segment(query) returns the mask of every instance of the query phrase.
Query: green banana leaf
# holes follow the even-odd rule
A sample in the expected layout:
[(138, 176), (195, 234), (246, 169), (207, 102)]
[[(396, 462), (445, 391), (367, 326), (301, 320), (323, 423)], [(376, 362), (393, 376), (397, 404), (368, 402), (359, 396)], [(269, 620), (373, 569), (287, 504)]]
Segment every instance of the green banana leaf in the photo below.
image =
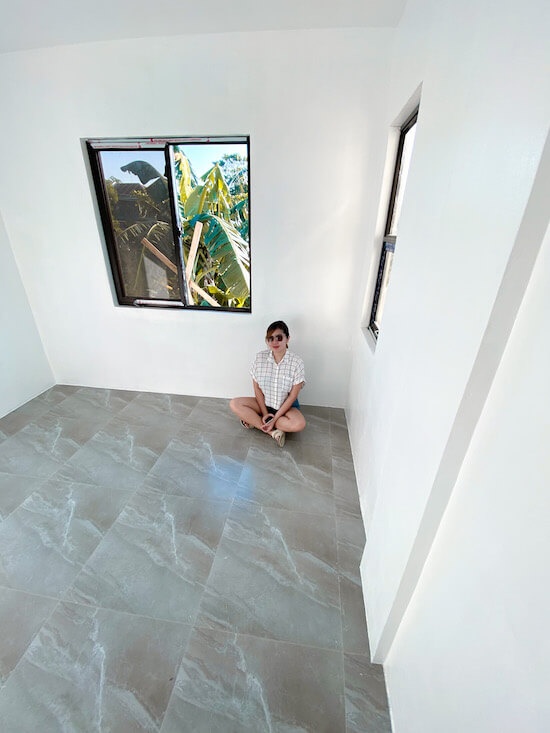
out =
[[(191, 178), (183, 181), (187, 174), (185, 167), (186, 156), (182, 154), (175, 156), (175, 176), (179, 193), (178, 208), (182, 211), (183, 245), (187, 257), (196, 221), (202, 221), (204, 227), (193, 269), (193, 279), (201, 287), (211, 294), (221, 306), (242, 307), (250, 299), (250, 265), (249, 244), (241, 234), (248, 236), (248, 197), (245, 192), (232, 196), (219, 164), (215, 163), (202, 177), (200, 184), (195, 180), (191, 169)], [(197, 304), (201, 304), (200, 296), (193, 294)]]
[(197, 185), (192, 191), (185, 202), (184, 207), (184, 212), (185, 218), (190, 219), (198, 215), (203, 213), (203, 209), (205, 201), (205, 197), (203, 196), (204, 186), (202, 185)]
[(212, 263), (209, 273), (203, 275), (214, 275), (223, 280), (227, 296), (231, 298), (244, 299), (248, 297), (250, 292), (250, 265), (249, 246), (232, 224), (213, 214), (201, 214), (194, 219), (205, 223), (204, 245), (207, 250)]
[(186, 202), (194, 188), (193, 180), (194, 178), (188, 158), (181, 152), (178, 150), (174, 154), (174, 160), (176, 171), (176, 180), (178, 183), (178, 190), (179, 198), (182, 204)]
[(209, 171), (202, 176), (202, 180), (204, 181), (205, 193), (203, 194), (210, 205), (210, 212), (229, 219), (231, 208), (231, 194), (219, 165), (216, 163)]

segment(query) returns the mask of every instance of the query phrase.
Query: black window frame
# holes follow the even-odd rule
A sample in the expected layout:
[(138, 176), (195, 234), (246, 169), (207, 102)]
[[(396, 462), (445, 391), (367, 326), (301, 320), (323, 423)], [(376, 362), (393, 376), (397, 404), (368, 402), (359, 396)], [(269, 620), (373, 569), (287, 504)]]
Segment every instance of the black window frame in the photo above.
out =
[(375, 340), (377, 341), (380, 329), (378, 312), (384, 281), (390, 274), (386, 269), (387, 265), (390, 269), (394, 255), (397, 236), (390, 233), (394, 215), (400, 177), (406, 135), (417, 122), (419, 110), (418, 106), (401, 126), (394, 165), (392, 183), (385, 225), (374, 293), (368, 327)]
[[(250, 263), (252, 255), (251, 246), (251, 235), (250, 148), (250, 135), (246, 135), (196, 136), (121, 138), (88, 138), (84, 140), (93, 184), (93, 190), (102, 226), (102, 232), (105, 244), (117, 301), (120, 306), (199, 310), (204, 312), (245, 313), (252, 313), (252, 276), (250, 264), (249, 281), (249, 307), (232, 307), (221, 305), (217, 307), (208, 307), (189, 302), (189, 290), (185, 275), (185, 264), (182, 233), (179, 225), (175, 195), (176, 184), (171, 174), (170, 146), (181, 144), (188, 145), (221, 144), (246, 144), (248, 184), (248, 250)], [(122, 272), (108, 200), (100, 154), (106, 151), (129, 151), (156, 150), (164, 152), (165, 170), (167, 178), (171, 223), (175, 247), (177, 277), (180, 293), (179, 299), (173, 299), (138, 297), (126, 295)]]

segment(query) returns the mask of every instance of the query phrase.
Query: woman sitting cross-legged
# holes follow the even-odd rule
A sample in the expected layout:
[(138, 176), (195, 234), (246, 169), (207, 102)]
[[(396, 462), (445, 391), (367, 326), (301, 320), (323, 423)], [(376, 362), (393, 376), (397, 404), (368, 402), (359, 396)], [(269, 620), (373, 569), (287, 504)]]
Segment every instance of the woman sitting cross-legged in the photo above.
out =
[(266, 341), (268, 348), (257, 354), (251, 369), (251, 375), (253, 379), (254, 397), (240, 397), (230, 400), (230, 408), (241, 420), (242, 425), (247, 428), (256, 428), (272, 436), (281, 448), (284, 444), (286, 433), (302, 431), (307, 423), (299, 408), (298, 395), (305, 382), (304, 364), (301, 358), (288, 350), (289, 332), (287, 325), (282, 321), (276, 321), (267, 328)]

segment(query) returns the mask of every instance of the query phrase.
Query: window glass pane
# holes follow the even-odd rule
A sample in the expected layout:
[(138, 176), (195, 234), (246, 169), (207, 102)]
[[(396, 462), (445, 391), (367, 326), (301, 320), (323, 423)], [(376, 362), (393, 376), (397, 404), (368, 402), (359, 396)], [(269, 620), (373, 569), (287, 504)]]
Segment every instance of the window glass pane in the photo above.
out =
[(99, 156), (106, 195), (106, 204), (109, 212), (116, 255), (119, 265), (123, 295), (127, 297), (175, 300), (181, 300), (175, 244), (173, 235), (167, 179), (165, 175), (165, 157), (163, 149), (150, 150), (137, 149), (133, 150), (105, 150), (99, 152)]
[(393, 249), (388, 248), (384, 250), (380, 288), (375, 312), (373, 318), (373, 322), (376, 330), (378, 333), (384, 309), (387, 290), (389, 284), (393, 260), (394, 254)]
[(389, 226), (389, 231), (385, 233), (392, 236), (397, 236), (397, 229), (400, 216), (406, 182), (409, 170), (416, 130), (416, 121), (415, 124), (405, 133), (403, 147), (397, 175), (397, 183), (394, 203)]
[(250, 309), (249, 183), (248, 152), (247, 142), (229, 142), (222, 143), (179, 143), (168, 146), (176, 204), (176, 212), (181, 233), (185, 266), (184, 278), (188, 304), (209, 308), (227, 308)]

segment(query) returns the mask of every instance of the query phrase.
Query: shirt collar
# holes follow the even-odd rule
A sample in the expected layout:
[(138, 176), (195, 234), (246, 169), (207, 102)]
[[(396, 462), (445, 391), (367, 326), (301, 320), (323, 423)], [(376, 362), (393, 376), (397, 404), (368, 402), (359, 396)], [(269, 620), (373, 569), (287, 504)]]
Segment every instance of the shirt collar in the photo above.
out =
[(279, 363), (277, 365), (277, 363), (274, 358), (273, 353), (271, 350), (269, 350), (268, 357), (276, 366), (280, 366), (283, 362), (287, 356), (288, 352), (288, 348), (283, 357)]

